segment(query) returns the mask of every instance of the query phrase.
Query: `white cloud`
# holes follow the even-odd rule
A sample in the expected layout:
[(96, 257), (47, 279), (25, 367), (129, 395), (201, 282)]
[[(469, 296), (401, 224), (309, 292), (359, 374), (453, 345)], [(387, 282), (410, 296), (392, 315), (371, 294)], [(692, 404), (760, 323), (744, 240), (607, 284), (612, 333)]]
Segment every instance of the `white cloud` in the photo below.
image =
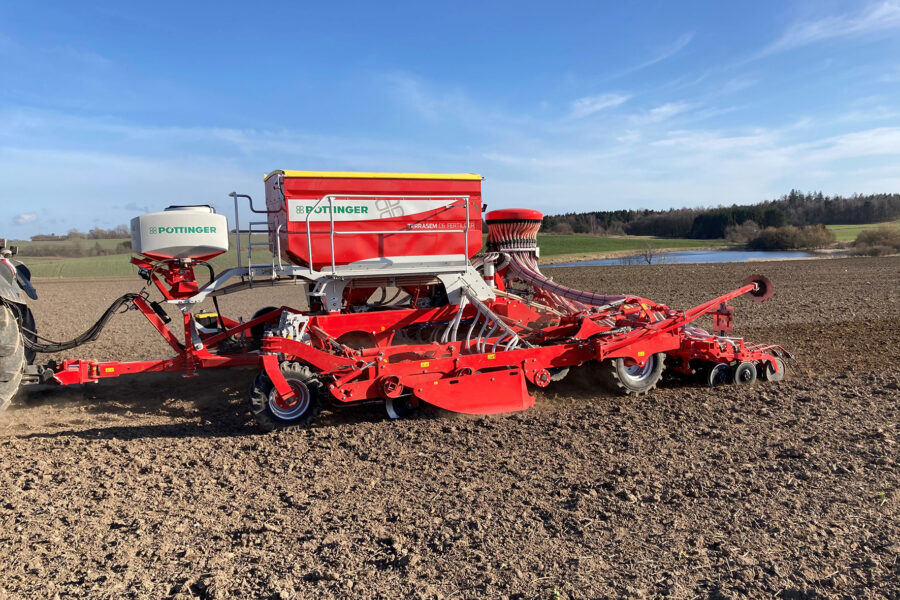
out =
[(646, 112), (632, 117), (633, 121), (640, 124), (645, 124), (658, 123), (667, 120), (692, 108), (692, 104), (684, 102), (668, 102), (653, 108)]
[(871, 4), (858, 14), (825, 17), (821, 19), (796, 23), (779, 38), (764, 48), (759, 55), (763, 56), (826, 40), (847, 37), (861, 36), (900, 28), (900, 0), (888, 0), (878, 3)]
[(663, 50), (653, 58), (637, 66), (633, 70), (643, 69), (657, 63), (665, 60), (673, 56), (679, 52), (691, 42), (694, 36), (693, 32), (682, 35), (674, 42)]
[(22, 213), (14, 216), (13, 222), (18, 225), (25, 225), (33, 223), (38, 220), (38, 215), (35, 213)]
[(610, 108), (616, 107), (626, 102), (631, 97), (627, 95), (610, 93), (580, 98), (572, 102), (570, 116), (576, 119), (586, 117), (600, 111)]

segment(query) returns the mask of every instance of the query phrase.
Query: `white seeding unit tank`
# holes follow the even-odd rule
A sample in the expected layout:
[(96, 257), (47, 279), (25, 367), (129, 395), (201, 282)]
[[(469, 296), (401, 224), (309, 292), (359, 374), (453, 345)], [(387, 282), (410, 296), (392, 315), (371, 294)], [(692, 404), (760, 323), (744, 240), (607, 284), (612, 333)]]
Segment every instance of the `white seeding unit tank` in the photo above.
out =
[(132, 219), (131, 226), (132, 248), (137, 253), (157, 259), (190, 259), (204, 260), (226, 252), (229, 246), (227, 220), (225, 216), (217, 214), (210, 205), (193, 205), (191, 206), (171, 206), (160, 212), (146, 214)]

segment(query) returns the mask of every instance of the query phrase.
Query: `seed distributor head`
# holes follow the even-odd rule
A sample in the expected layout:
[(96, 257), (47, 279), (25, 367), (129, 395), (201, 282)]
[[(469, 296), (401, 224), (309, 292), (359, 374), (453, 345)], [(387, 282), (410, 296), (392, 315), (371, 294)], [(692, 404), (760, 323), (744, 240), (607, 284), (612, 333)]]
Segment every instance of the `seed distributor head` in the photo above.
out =
[(484, 216), (488, 227), (487, 246), (488, 251), (537, 250), (537, 234), (542, 222), (543, 214), (537, 210), (525, 209), (503, 209), (489, 212)]

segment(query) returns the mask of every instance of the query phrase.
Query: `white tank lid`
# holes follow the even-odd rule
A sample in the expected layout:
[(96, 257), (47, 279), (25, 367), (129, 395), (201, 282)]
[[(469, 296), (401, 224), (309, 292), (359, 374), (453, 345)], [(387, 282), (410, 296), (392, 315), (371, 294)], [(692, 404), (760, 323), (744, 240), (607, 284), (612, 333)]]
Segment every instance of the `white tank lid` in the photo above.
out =
[(166, 211), (186, 211), (197, 212), (210, 213), (215, 214), (215, 210), (212, 206), (208, 205), (173, 205), (163, 209)]

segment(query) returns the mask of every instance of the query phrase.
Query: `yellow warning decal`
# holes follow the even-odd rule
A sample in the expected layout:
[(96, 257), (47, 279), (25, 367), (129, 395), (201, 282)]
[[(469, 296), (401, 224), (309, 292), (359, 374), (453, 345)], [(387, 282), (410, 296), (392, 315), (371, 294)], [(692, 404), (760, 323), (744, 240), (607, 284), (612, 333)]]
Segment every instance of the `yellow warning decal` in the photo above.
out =
[(645, 356), (646, 353), (644, 351), (640, 351), (637, 353), (638, 357), (642, 357)]
[(487, 357), (488, 360), (492, 360), (496, 358), (496, 354), (495, 354), (491, 353), (493, 354), (488, 354)]
[(115, 368), (111, 367), (107, 367), (103, 369), (105, 373), (113, 373), (115, 372)]
[(427, 362), (420, 362), (420, 368), (426, 368), (430, 366), (430, 362), (425, 361)]

